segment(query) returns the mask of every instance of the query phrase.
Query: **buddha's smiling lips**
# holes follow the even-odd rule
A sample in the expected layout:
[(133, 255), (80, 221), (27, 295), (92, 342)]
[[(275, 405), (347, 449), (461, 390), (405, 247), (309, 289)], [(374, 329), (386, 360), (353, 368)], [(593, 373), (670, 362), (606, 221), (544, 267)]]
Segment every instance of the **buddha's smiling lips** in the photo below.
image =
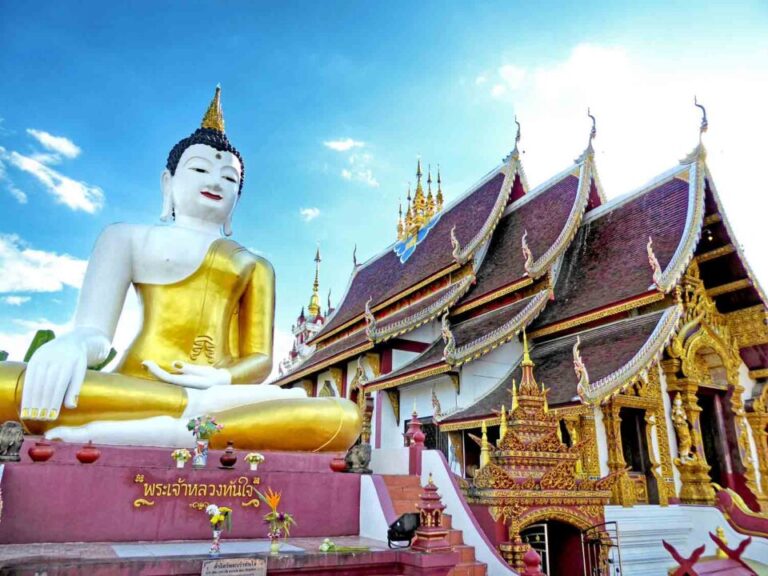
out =
[(222, 196), (205, 190), (200, 192), (202, 193), (200, 194), (210, 199), (218, 201), (222, 199)]

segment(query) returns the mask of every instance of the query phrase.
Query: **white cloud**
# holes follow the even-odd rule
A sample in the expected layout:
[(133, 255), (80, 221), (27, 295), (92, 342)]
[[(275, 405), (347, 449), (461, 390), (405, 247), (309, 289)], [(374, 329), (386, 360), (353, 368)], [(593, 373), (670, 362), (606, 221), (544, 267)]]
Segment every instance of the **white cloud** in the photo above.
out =
[(506, 87), (501, 84), (497, 84), (492, 87), (491, 92), (491, 96), (495, 98), (498, 98), (502, 96), (506, 93)]
[(707, 60), (681, 62), (677, 60), (645, 62), (623, 48), (583, 44), (575, 47), (564, 59), (545, 66), (530, 69), (519, 77), (520, 86), (514, 93), (510, 87), (500, 96), (504, 106), (511, 105), (522, 125), (525, 168), (532, 185), (545, 180), (569, 165), (586, 146), (591, 125), (586, 113), (588, 106), (597, 119), (596, 158), (601, 180), (609, 198), (628, 192), (678, 163), (697, 143), (700, 111), (692, 105), (694, 93), (707, 108), (710, 129), (703, 139), (708, 150), (707, 160), (729, 217), (763, 285), (768, 285), (768, 256), (763, 255), (764, 215), (768, 209), (768, 191), (760, 178), (764, 152), (760, 144), (768, 130), (768, 116), (761, 114), (768, 91), (768, 69), (746, 63), (732, 69), (717, 68)]
[(44, 131), (33, 129), (27, 129), (27, 133), (35, 138), (41, 145), (55, 153), (71, 159), (75, 158), (81, 153), (81, 149), (66, 137), (56, 136)]
[(508, 64), (500, 67), (498, 71), (500, 77), (506, 84), (510, 90), (517, 90), (522, 86), (527, 74), (526, 70), (517, 66)]
[(370, 187), (379, 187), (379, 183), (376, 179), (370, 166), (373, 160), (373, 156), (368, 153), (361, 153), (359, 154), (353, 154), (349, 156), (348, 161), (349, 167), (341, 169), (341, 175), (343, 179), (350, 181), (356, 181), (361, 182)]
[(362, 147), (366, 144), (361, 141), (357, 141), (350, 138), (343, 139), (327, 141), (323, 142), (324, 146), (333, 150), (340, 152), (345, 152), (350, 150), (354, 148), (358, 148)]
[(31, 300), (31, 298), (27, 296), (7, 296), (0, 299), (0, 300), (9, 305), (15, 306), (19, 306)]
[[(28, 200), (26, 194), (15, 186), (12, 180), (8, 176), (2, 160), (0, 160), (0, 183), (3, 183), (10, 194), (21, 204), (26, 204)], [(5, 149), (0, 146), (0, 158), (4, 155)]]
[(27, 195), (24, 192), (12, 185), (8, 185), (8, 190), (11, 195), (21, 204), (26, 204), (28, 201)]
[(73, 257), (69, 255), (43, 251), (30, 248), (16, 235), (0, 235), (0, 293), (25, 292), (56, 292), (61, 290), (66, 286), (79, 288), (82, 284), (87, 262)]
[(320, 210), (314, 206), (309, 208), (301, 208), (299, 211), (300, 216), (305, 222), (309, 222), (316, 218), (320, 215)]
[(59, 203), (63, 203), (73, 210), (82, 210), (91, 214), (95, 213), (103, 206), (104, 198), (103, 192), (99, 187), (69, 178), (32, 157), (22, 155), (12, 150), (7, 157), (11, 163), (19, 169), (32, 175), (43, 184)]
[(481, 85), (486, 83), (488, 79), (485, 75), (478, 75), (475, 79), (475, 85)]

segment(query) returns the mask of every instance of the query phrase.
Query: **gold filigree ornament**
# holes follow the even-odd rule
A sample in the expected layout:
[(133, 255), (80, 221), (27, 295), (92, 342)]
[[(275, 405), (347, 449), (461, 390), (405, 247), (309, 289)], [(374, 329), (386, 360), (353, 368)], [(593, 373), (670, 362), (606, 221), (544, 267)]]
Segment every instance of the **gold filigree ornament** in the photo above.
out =
[(133, 505), (136, 508), (146, 507), (150, 507), (155, 505), (155, 501), (151, 501), (141, 498), (134, 500)]

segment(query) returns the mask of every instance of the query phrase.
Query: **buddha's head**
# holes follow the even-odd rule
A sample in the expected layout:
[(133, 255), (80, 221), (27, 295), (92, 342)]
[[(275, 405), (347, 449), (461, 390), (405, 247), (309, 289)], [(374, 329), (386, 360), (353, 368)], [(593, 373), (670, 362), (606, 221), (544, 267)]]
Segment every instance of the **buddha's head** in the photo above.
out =
[(240, 154), (229, 141), (224, 132), (224, 124), (220, 101), (220, 88), (217, 86), (214, 98), (205, 115), (201, 127), (175, 145), (169, 154), (166, 167), (160, 179), (164, 198), (162, 220), (166, 221), (182, 215), (219, 224), (226, 235), (231, 235), (231, 216), (241, 192), (244, 178), (244, 166)]

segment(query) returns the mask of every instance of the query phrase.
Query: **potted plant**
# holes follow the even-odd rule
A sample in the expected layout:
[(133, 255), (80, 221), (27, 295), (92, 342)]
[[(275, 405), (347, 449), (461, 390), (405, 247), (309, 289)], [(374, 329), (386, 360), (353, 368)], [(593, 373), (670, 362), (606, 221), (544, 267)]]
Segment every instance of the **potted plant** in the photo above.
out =
[(257, 492), (260, 499), (270, 508), (270, 512), (265, 515), (264, 519), (269, 526), (268, 536), (270, 539), (270, 554), (278, 554), (280, 547), (280, 537), (285, 538), (289, 536), (290, 527), (296, 523), (292, 515), (278, 510), (281, 497), (281, 492), (275, 492), (269, 487), (265, 493)]
[(232, 509), (224, 506), (220, 507), (214, 504), (210, 504), (206, 509), (206, 513), (208, 514), (210, 523), (213, 533), (213, 538), (211, 547), (209, 550), (209, 555), (217, 557), (220, 553), (220, 543), (222, 531), (226, 528), (227, 531), (231, 530), (231, 521)]
[(171, 457), (176, 463), (177, 468), (184, 468), (186, 462), (191, 459), (192, 456), (189, 450), (185, 448), (177, 449), (172, 452)]
[(216, 422), (215, 418), (209, 415), (203, 415), (189, 420), (187, 427), (192, 433), (196, 440), (195, 445), (195, 452), (192, 460), (194, 468), (203, 468), (207, 465), (208, 447), (209, 441), (211, 437), (223, 429), (223, 425)]
[(262, 454), (256, 452), (252, 452), (245, 455), (244, 459), (249, 465), (251, 471), (256, 471), (260, 463), (264, 462), (265, 458)]

